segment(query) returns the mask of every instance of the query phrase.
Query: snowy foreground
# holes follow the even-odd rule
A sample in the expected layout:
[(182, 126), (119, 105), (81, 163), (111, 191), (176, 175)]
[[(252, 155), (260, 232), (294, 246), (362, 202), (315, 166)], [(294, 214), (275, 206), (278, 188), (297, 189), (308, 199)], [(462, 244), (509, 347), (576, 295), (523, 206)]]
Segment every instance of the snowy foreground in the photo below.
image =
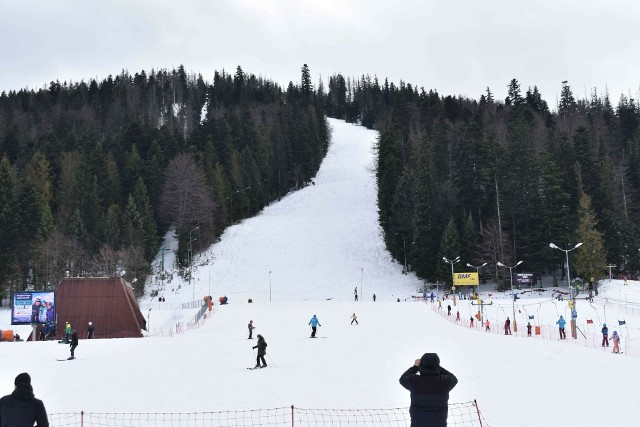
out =
[[(410, 394), (397, 383), (400, 376), (424, 352), (438, 352), (443, 365), (457, 376), (460, 382), (451, 394), (450, 403), (476, 400), (490, 426), (637, 426), (633, 403), (640, 378), (639, 325), (640, 282), (605, 281), (593, 305), (582, 299), (578, 304), (578, 326), (588, 336), (598, 332), (603, 321), (623, 335), (623, 355), (615, 355), (598, 347), (573, 345), (548, 335), (545, 339), (488, 333), (468, 327), (469, 317), (477, 310), (466, 300), (453, 307), (452, 316), (460, 310), (461, 323), (447, 322), (446, 306), (453, 301), (443, 301), (444, 318), (432, 304), (412, 298), (422, 283), (413, 275), (404, 275), (385, 250), (376, 221), (376, 191), (373, 169), (374, 132), (333, 120), (333, 144), (314, 184), (266, 208), (259, 216), (227, 229), (220, 242), (195, 259), (194, 276), (191, 287), (174, 273), (170, 282), (152, 278), (150, 287), (166, 297), (165, 304), (147, 296), (139, 303), (150, 324), (149, 336), (139, 339), (81, 341), (74, 361), (56, 361), (68, 357), (69, 347), (56, 342), (0, 343), (0, 395), (11, 392), (15, 375), (26, 370), (31, 374), (36, 396), (44, 400), (48, 412), (201, 412), (285, 407), (354, 409), (408, 407)], [(515, 311), (521, 333), (530, 314), (533, 324), (554, 325), (559, 315), (569, 316), (566, 302), (555, 301), (548, 282), (543, 293), (525, 293), (515, 307), (507, 295), (481, 288), (484, 301), (494, 301), (485, 312), (495, 328)], [(175, 335), (175, 324), (185, 324), (195, 316), (195, 310), (178, 310), (179, 304), (209, 295), (229, 297), (229, 305), (215, 306), (213, 315), (197, 328)], [(268, 368), (255, 371), (245, 369), (255, 364), (252, 341), (247, 339), (247, 324), (250, 318), (268, 343)], [(320, 319), (319, 339), (310, 339), (308, 321), (314, 313)], [(9, 312), (0, 310), (0, 329), (9, 328)], [(165, 253), (165, 266), (173, 263), (173, 253)], [(353, 302), (353, 288), (357, 288), (361, 301)], [(26, 337), (29, 328), (12, 327)], [(349, 325), (355, 311), (360, 325)], [(627, 325), (619, 328), (617, 320), (626, 320)], [(169, 235), (166, 244), (176, 245)]]

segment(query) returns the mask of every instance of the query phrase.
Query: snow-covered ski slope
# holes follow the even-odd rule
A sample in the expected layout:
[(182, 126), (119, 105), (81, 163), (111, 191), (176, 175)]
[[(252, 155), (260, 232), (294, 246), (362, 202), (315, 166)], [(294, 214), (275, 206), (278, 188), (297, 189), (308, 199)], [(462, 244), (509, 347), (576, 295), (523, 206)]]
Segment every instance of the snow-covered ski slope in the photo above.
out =
[[(10, 393), (15, 375), (26, 370), (32, 375), (36, 396), (43, 399), (49, 412), (195, 412), (283, 407), (290, 405), (305, 408), (388, 408), (409, 406), (409, 393), (398, 384), (398, 377), (424, 352), (438, 352), (443, 365), (457, 376), (460, 382), (451, 394), (450, 402), (466, 402), (475, 399), (490, 426), (634, 426), (638, 424), (634, 404), (640, 373), (640, 359), (544, 339), (507, 337), (472, 330), (445, 321), (426, 304), (411, 298), (420, 282), (415, 276), (401, 274), (402, 266), (392, 262), (383, 247), (376, 220), (376, 199), (372, 149), (376, 133), (332, 119), (333, 143), (314, 184), (267, 207), (260, 215), (228, 229), (217, 244), (196, 258), (192, 287), (175, 275), (159, 293), (167, 298), (164, 304), (145, 298), (140, 304), (155, 335), (193, 317), (195, 310), (176, 310), (179, 303), (208, 295), (229, 297), (228, 305), (216, 306), (213, 317), (197, 329), (171, 337), (153, 336), (141, 339), (81, 340), (74, 361), (56, 362), (69, 355), (69, 347), (55, 342), (0, 343), (0, 394)], [(247, 324), (250, 319), (267, 341), (267, 369), (248, 371), (255, 364), (254, 341), (247, 340)], [(638, 281), (626, 286), (614, 280), (602, 292), (624, 302), (640, 300)], [(489, 313), (495, 326), (512, 305), (510, 300), (494, 292), (495, 304)], [(561, 304), (547, 303), (534, 313), (553, 325)], [(309, 320), (314, 313), (321, 320), (318, 335), (326, 339), (309, 339)], [(622, 314), (608, 304), (605, 314), (612, 329)], [(638, 316), (626, 315), (629, 335), (637, 334)], [(6, 327), (9, 313), (0, 310), (0, 328)], [(465, 320), (470, 309), (466, 302), (459, 306)], [(355, 311), (361, 324), (350, 326), (351, 316)], [(359, 302), (352, 301), (355, 286), (362, 295)], [(173, 264), (172, 252), (165, 253), (165, 265)], [(604, 319), (602, 304), (595, 311)], [(152, 289), (161, 283), (152, 277)], [(375, 303), (370, 298), (374, 292), (379, 297)]]
[(373, 146), (377, 133), (331, 119), (335, 134), (333, 144), (312, 184), (267, 207), (257, 216), (227, 229), (220, 242), (212, 248), (213, 264), (206, 264), (209, 252), (194, 260), (201, 291), (207, 295), (210, 272), (214, 296), (226, 295), (233, 302), (251, 297), (256, 301), (268, 301), (271, 288), (271, 301), (286, 301), (334, 299), (351, 299), (356, 285), (368, 298), (374, 293), (383, 294), (387, 297), (398, 296), (405, 297), (415, 292), (419, 282), (415, 277), (398, 274), (402, 267), (393, 261), (385, 248), (377, 218), (377, 188), (374, 177)]

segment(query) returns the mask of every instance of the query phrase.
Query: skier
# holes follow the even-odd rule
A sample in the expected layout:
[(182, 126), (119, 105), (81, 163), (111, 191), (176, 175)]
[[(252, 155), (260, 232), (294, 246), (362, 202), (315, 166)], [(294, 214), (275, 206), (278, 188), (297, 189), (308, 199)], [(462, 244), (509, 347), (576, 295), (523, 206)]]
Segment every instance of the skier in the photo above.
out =
[(458, 311), (457, 309), (456, 316), (456, 322), (459, 322), (461, 320), (460, 315), (459, 309)]
[(413, 366), (403, 373), (399, 380), (401, 385), (411, 392), (411, 404), (410, 408), (411, 426), (415, 427), (422, 426), (443, 427), (447, 426), (448, 405), (449, 393), (458, 383), (456, 376), (441, 366), (437, 353), (425, 353), (420, 359), (416, 359)]
[(374, 292), (372, 299), (373, 297), (373, 302), (377, 301), (376, 300), (376, 295)]
[(317, 326), (321, 326), (321, 325), (315, 314), (314, 314), (310, 321), (309, 320), (309, 325), (311, 325), (312, 329), (311, 337), (314, 338), (315, 338), (316, 333), (317, 329)]
[[(257, 336), (258, 340), (257, 345), (252, 347), (254, 349), (258, 349), (256, 360), (256, 366), (253, 368), (263, 368), (268, 366), (264, 358), (266, 354), (267, 343), (262, 335), (258, 334)], [(262, 361), (262, 366), (260, 365), (260, 361)]]
[(440, 299), (438, 299), (438, 309), (440, 310), (442, 307), (442, 303)]
[(504, 326), (505, 335), (511, 335), (510, 320), (508, 316), (505, 321)]
[(603, 326), (601, 331), (603, 336), (602, 343), (602, 347), (609, 347), (608, 333), (608, 329), (605, 322), (604, 324), (603, 322)]
[(354, 301), (358, 301), (358, 295), (357, 288), (358, 287), (354, 288)]
[(252, 339), (252, 332), (255, 327), (253, 326), (253, 322), (251, 319), (248, 324), (249, 335), (248, 339)]
[(93, 325), (92, 322), (89, 322), (88, 325), (87, 334), (87, 338), (89, 339), (93, 339), (95, 330)]
[(527, 335), (530, 336), (532, 335), (532, 326), (529, 321), (527, 325)]
[(490, 331), (490, 323), (488, 319), (487, 319), (485, 323), (485, 329), (486, 331)]
[(70, 346), (71, 357), (68, 359), (74, 359), (74, 352), (75, 350), (78, 345), (78, 336), (76, 330), (73, 330), (72, 332)]
[(566, 322), (562, 315), (560, 315), (560, 317), (558, 321), (556, 322), (559, 326), (560, 339), (566, 339), (565, 326)]
[(65, 325), (65, 334), (63, 342), (66, 344), (67, 343), (69, 343), (69, 336), (71, 335), (71, 331), (72, 331), (70, 323), (67, 321)]
[(451, 304), (447, 305), (448, 316), (452, 315), (451, 314), (451, 305), (449, 305)]
[(470, 318), (470, 327), (474, 327), (474, 318), (472, 315)]
[(431, 303), (435, 302), (434, 301), (435, 296), (433, 292), (431, 292), (430, 297)]
[(357, 317), (355, 313), (353, 313), (351, 317), (352, 321), (351, 320), (351, 324), (352, 326), (353, 322), (355, 322), (357, 326), (359, 324), (357, 320)]
[(620, 353), (619, 342), (620, 342), (620, 338), (617, 332), (618, 331), (614, 331), (612, 335), (611, 341), (613, 342), (613, 348), (612, 352), (615, 353)]

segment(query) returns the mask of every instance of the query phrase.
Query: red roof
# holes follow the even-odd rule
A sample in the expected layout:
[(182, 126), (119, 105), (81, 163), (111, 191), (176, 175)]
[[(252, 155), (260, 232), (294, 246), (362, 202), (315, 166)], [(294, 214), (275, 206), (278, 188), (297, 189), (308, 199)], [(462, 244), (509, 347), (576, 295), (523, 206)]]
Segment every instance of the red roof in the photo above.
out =
[(120, 277), (107, 277), (103, 278), (64, 278), (56, 289), (57, 336), (63, 336), (66, 321), (70, 323), (72, 328), (78, 332), (79, 338), (86, 338), (88, 322), (92, 322), (95, 329), (96, 338), (142, 337), (141, 329), (146, 329), (146, 321), (140, 310), (131, 285)]

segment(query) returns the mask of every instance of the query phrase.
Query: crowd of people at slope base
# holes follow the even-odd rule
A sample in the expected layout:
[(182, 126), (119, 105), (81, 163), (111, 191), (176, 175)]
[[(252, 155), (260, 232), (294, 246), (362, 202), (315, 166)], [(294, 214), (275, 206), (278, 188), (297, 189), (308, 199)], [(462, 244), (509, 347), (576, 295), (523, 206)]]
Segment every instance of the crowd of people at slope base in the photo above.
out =
[[(561, 314), (559, 318), (556, 322), (558, 326), (560, 339), (566, 339), (566, 333), (565, 329), (566, 321)], [(614, 331), (611, 337), (613, 345), (612, 353), (620, 353), (620, 337), (617, 331)], [(602, 347), (609, 347), (608, 328), (604, 322), (601, 332), (602, 334)], [(504, 323), (504, 335), (511, 335), (511, 321), (508, 315)], [(532, 326), (529, 321), (526, 326), (527, 328), (527, 335), (532, 337)], [(486, 331), (490, 331), (490, 321), (485, 318), (484, 326)], [(447, 316), (451, 316), (452, 308), (450, 304), (447, 307)], [(456, 310), (456, 322), (460, 322), (460, 311)], [(474, 316), (471, 316), (469, 326), (474, 328)], [(438, 298), (438, 309), (442, 309), (442, 301)], [(476, 314), (476, 318), (480, 320), (479, 314)]]

